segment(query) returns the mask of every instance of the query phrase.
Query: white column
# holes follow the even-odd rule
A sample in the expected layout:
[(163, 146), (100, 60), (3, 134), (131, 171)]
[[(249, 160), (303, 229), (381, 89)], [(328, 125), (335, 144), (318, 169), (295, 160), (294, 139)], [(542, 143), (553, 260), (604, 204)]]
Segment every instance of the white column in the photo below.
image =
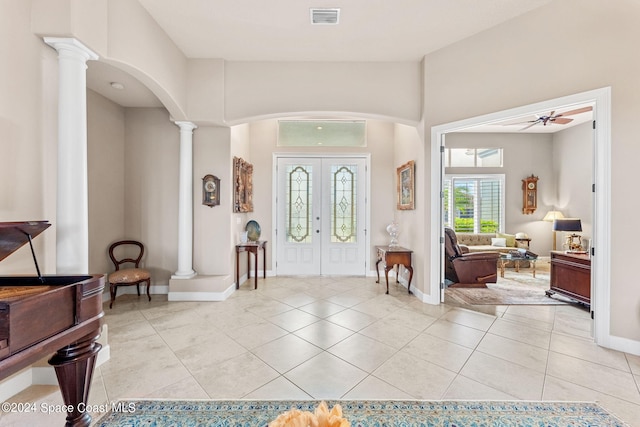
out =
[(180, 129), (179, 205), (178, 220), (178, 269), (172, 277), (172, 279), (188, 279), (197, 275), (193, 268), (193, 131), (197, 126), (191, 122), (179, 121), (174, 122)]
[(59, 75), (58, 80), (59, 89), (58, 98), (58, 142), (56, 234), (56, 269), (58, 274), (87, 274), (89, 267), (88, 206), (87, 141), (86, 79), (87, 60), (98, 60), (98, 55), (74, 38), (61, 38), (45, 37), (43, 41), (57, 50)]

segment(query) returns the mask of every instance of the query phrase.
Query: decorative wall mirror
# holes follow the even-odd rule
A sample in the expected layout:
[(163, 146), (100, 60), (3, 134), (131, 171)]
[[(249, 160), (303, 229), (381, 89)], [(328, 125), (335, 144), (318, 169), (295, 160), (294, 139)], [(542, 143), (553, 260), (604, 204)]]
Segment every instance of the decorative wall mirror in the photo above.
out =
[(253, 165), (238, 157), (234, 157), (233, 180), (234, 178), (234, 212), (236, 213), (253, 212), (252, 191), (252, 179)]
[(215, 206), (220, 204), (220, 197), (219, 193), (220, 185), (220, 179), (213, 175), (209, 174), (203, 178), (202, 191), (202, 204), (211, 207)]

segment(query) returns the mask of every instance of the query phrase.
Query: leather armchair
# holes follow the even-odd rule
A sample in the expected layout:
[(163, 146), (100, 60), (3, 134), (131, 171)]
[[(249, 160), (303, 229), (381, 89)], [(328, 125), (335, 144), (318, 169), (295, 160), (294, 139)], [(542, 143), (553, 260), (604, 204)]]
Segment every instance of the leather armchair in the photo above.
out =
[(445, 277), (449, 280), (455, 283), (466, 284), (478, 284), (495, 283), (497, 280), (497, 262), (500, 255), (495, 252), (479, 252), (469, 253), (468, 248), (458, 245), (456, 234), (454, 230), (450, 228), (445, 228)]

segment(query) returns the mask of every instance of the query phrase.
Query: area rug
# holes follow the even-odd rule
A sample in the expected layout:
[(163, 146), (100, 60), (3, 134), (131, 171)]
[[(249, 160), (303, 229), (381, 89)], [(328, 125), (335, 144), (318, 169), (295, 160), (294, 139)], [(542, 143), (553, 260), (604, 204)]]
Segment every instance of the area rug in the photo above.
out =
[(506, 269), (504, 277), (499, 277), (497, 283), (489, 284), (485, 287), (476, 287), (472, 288), (466, 287), (448, 286), (445, 291), (445, 301), (470, 305), (559, 305), (571, 303), (569, 299), (556, 295), (549, 297), (544, 292), (550, 288), (550, 281), (548, 268), (537, 266), (536, 276), (534, 279), (531, 269), (521, 269), (518, 273), (513, 269)]
[[(578, 426), (622, 427), (626, 424), (594, 403), (580, 402), (467, 401), (326, 401), (330, 408), (339, 403), (342, 407), (344, 416), (353, 427), (438, 426), (460, 427), (483, 426), (545, 426), (551, 427)], [(205, 400), (201, 401), (132, 400), (120, 402), (116, 406), (125, 410), (106, 413), (95, 425), (101, 427), (117, 427), (168, 426), (175, 427), (266, 426), (280, 414), (294, 408), (312, 412), (318, 405), (318, 401), (254, 401), (250, 400), (226, 401)]]

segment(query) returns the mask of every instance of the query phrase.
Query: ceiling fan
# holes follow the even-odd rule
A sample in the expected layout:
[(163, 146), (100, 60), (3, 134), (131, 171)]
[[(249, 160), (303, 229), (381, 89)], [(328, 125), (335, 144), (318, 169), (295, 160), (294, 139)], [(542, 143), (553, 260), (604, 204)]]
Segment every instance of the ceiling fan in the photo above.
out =
[(536, 125), (541, 124), (545, 126), (553, 124), (567, 124), (574, 120), (570, 118), (566, 118), (566, 116), (574, 115), (584, 113), (592, 110), (592, 106), (590, 106), (580, 108), (556, 114), (556, 110), (552, 111), (547, 115), (536, 115), (536, 119), (528, 121), (515, 123), (509, 123), (508, 125), (526, 124), (528, 125), (520, 130), (525, 130), (530, 128)]

